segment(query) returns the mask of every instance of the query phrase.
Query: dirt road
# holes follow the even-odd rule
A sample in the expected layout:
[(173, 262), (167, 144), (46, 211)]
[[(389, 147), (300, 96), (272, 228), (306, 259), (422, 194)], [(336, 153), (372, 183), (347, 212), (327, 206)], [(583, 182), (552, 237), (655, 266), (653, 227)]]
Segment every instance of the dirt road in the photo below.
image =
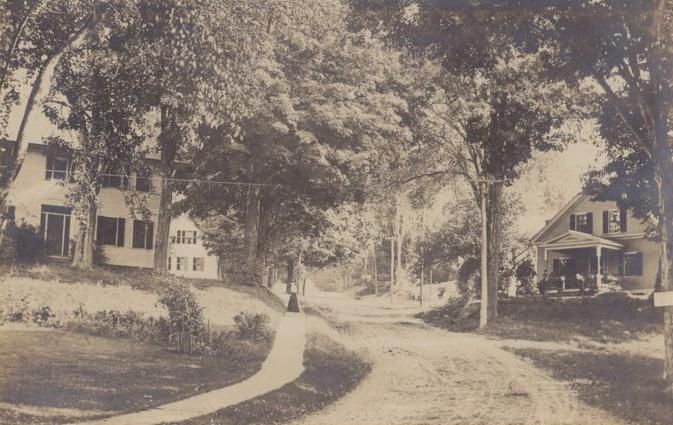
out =
[(372, 372), (357, 389), (333, 405), (296, 424), (309, 425), (324, 425), (499, 424), (590, 425), (621, 424), (619, 420), (582, 403), (565, 383), (557, 381), (533, 366), (499, 347), (498, 343), (475, 335), (449, 333), (428, 327), (413, 320), (409, 314), (416, 309), (411, 306), (397, 306), (382, 302), (360, 302), (342, 297), (317, 296), (309, 299), (306, 303), (329, 308), (335, 317), (350, 324), (348, 343), (368, 356), (373, 365)]

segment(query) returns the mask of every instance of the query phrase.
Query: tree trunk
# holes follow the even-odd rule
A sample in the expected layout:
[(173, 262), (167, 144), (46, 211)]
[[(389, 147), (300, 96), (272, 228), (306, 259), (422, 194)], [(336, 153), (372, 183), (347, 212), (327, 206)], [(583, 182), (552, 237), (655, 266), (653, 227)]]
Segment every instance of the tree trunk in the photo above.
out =
[(394, 266), (393, 269), (393, 278), (394, 286), (399, 286), (401, 282), (400, 279), (402, 249), (402, 224), (401, 201), (401, 194), (397, 193), (395, 200), (395, 210), (393, 228), (394, 237), (396, 246)]
[(293, 259), (289, 259), (287, 263), (287, 278), (286, 289), (286, 293), (290, 294), (290, 291), (292, 283), (295, 279), (295, 262)]
[(372, 247), (372, 251), (373, 259), (372, 257), (373, 271), (373, 280), (375, 293), (378, 297), (378, 280), (377, 259), (376, 251), (376, 247), (375, 243)]
[(488, 240), (487, 244), (488, 248), (487, 264), (488, 278), (488, 298), (487, 313), (489, 321), (497, 317), (497, 299), (500, 276), (499, 270), (501, 253), (502, 237), (502, 211), (503, 187), (501, 182), (495, 182), (490, 185), (489, 195), (487, 205), (488, 229)]
[(170, 111), (167, 106), (161, 106), (161, 132), (159, 136), (159, 140), (161, 149), (161, 185), (159, 208), (157, 219), (156, 234), (154, 248), (154, 271), (163, 275), (167, 274), (167, 262), (170, 232), (170, 225), (172, 218), (172, 203), (173, 187), (171, 179), (174, 177), (175, 167), (175, 160), (177, 152), (177, 135), (174, 128)]
[(94, 265), (94, 232), (96, 216), (96, 206), (94, 201), (90, 201), (87, 210), (86, 217), (80, 218), (78, 228), (77, 240), (71, 266), (82, 269), (92, 269)]
[(246, 253), (246, 260), (249, 264), (257, 260), (260, 213), (259, 187), (248, 187), (248, 190), (246, 202), (245, 227)]

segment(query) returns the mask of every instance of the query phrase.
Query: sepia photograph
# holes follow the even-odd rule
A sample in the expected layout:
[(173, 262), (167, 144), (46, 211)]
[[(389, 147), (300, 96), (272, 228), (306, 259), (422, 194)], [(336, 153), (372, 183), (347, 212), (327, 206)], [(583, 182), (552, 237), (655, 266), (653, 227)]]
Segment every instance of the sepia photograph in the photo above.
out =
[(673, 0), (0, 0), (0, 425), (673, 425)]

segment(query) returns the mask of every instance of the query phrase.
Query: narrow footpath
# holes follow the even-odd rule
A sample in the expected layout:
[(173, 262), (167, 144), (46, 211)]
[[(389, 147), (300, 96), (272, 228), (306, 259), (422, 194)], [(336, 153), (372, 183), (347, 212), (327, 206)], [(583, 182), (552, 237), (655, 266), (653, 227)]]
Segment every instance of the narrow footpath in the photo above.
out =
[(285, 313), (278, 326), (273, 346), (260, 371), (251, 377), (239, 383), (147, 410), (96, 420), (84, 422), (78, 422), (77, 425), (154, 425), (163, 423), (184, 421), (190, 419), (213, 413), (224, 408), (231, 406), (273, 391), (298, 378), (304, 370), (303, 358), (306, 339), (305, 330), (306, 321), (304, 313)]

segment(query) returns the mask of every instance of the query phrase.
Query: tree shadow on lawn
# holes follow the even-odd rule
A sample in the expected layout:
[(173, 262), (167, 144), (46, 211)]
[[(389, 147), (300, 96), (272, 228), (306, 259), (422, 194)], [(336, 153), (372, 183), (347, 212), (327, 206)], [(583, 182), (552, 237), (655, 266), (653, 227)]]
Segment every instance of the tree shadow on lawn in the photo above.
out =
[(599, 297), (580, 299), (513, 299), (500, 301), (498, 305), (498, 317), (482, 330), (478, 330), (479, 320), (479, 306), (476, 302), (465, 307), (459, 300), (451, 299), (442, 307), (416, 315), (421, 319), (434, 326), (454, 332), (475, 332), (506, 339), (518, 339), (536, 341), (551, 341), (560, 342), (589, 340), (597, 343), (622, 342), (638, 339), (646, 335), (663, 332), (663, 317), (660, 311), (655, 310), (650, 301), (631, 299), (622, 294), (607, 294)]
[(297, 380), (267, 394), (221, 410), (215, 413), (178, 423), (182, 425), (266, 425), (286, 423), (306, 416), (322, 409), (354, 389), (370, 371), (370, 365), (355, 354), (326, 336), (313, 333), (308, 336), (304, 359), (305, 370)]
[(641, 425), (670, 425), (673, 414), (673, 400), (664, 393), (665, 384), (661, 376), (663, 368), (663, 360), (625, 354), (569, 351), (555, 351), (532, 349), (510, 349), (509, 350), (520, 356), (531, 360), (535, 366), (550, 371), (554, 378), (569, 382), (571, 386), (578, 394), (580, 399), (589, 405), (599, 408), (620, 417)]
[[(75, 409), (92, 412), (116, 414), (144, 409), (177, 400), (242, 381), (259, 370), (271, 347), (271, 343), (267, 341), (256, 343), (241, 341), (241, 345), (229, 355), (198, 356), (177, 354), (162, 347), (121, 339), (113, 339), (60, 331), (0, 331), (0, 401), (14, 405)], [(0, 423), (56, 423), (69, 419), (61, 417), (30, 417), (0, 408)]]

